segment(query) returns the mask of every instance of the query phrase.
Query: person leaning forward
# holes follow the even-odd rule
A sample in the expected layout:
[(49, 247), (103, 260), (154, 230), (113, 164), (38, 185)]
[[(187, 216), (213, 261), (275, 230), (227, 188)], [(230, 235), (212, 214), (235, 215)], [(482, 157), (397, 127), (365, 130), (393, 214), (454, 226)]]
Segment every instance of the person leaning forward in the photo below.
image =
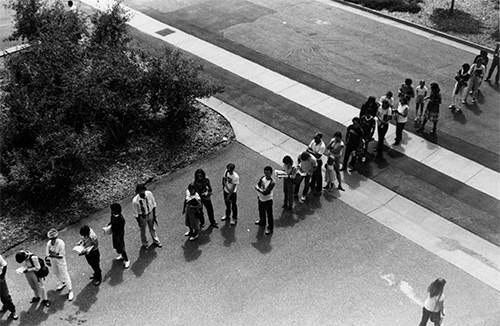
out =
[(155, 223), (158, 224), (157, 220), (156, 211), (156, 202), (152, 192), (147, 190), (146, 186), (142, 184), (136, 185), (136, 191), (137, 195), (133, 199), (132, 203), (134, 208), (136, 220), (137, 220), (141, 231), (142, 248), (148, 249), (148, 241), (146, 235), (146, 226), (149, 228), (150, 234), (154, 244), (155, 245), (160, 248), (162, 247), (161, 243), (157, 235), (156, 230)]

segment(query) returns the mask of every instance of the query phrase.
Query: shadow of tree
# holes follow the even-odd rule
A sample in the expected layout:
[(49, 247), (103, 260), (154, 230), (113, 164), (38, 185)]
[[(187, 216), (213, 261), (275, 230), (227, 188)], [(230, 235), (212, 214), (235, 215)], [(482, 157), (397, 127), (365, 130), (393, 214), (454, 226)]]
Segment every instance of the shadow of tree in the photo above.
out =
[(481, 33), (483, 26), (482, 22), (469, 13), (456, 9), (451, 13), (449, 9), (439, 8), (435, 8), (429, 18), (434, 25), (437, 30), (444, 32), (453, 32), (467, 34), (476, 34)]

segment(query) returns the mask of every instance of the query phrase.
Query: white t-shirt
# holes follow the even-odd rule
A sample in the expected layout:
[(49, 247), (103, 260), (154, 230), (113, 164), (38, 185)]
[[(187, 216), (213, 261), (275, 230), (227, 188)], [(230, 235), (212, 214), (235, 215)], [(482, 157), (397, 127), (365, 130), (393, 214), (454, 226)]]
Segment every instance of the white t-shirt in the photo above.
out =
[(239, 177), (237, 173), (233, 171), (233, 172), (232, 176), (226, 169), (226, 171), (224, 174), (225, 178), (224, 187), (224, 191), (227, 191), (225, 192), (230, 193), (233, 188), (235, 189), (232, 192), (236, 193), (237, 189), (237, 185), (239, 184)]
[(425, 302), (424, 304), (424, 308), (429, 311), (434, 312), (440, 311), (439, 310), (440, 305), (436, 303), (439, 297), (439, 302), (443, 302), (444, 300), (444, 294), (441, 294), (441, 296), (428, 297)]
[[(314, 153), (322, 155), (325, 151), (326, 150), (326, 146), (324, 142), (321, 140), (319, 144), (316, 144), (315, 140), (314, 139), (310, 142), (309, 147)], [(321, 159), (321, 156), (318, 158), (316, 159)]]
[(400, 102), (397, 110), (399, 113), (396, 118), (397, 119), (397, 123), (406, 123), (408, 119), (408, 115), (407, 117), (408, 111), (406, 111), (406, 117), (401, 114), (404, 114), (404, 111), (408, 109), (408, 105), (407, 104), (403, 105)]
[(417, 97), (424, 97), (427, 93), (428, 90), (426, 86), (420, 87), (420, 85), (415, 88), (415, 89)]
[[(274, 182), (273, 178), (269, 179), (266, 179), (266, 177), (262, 177), (259, 182), (259, 187), (262, 191), (266, 190), (271, 183), (272, 182)], [(274, 187), (270, 192), (269, 194), (265, 195), (259, 192), (258, 193), (258, 197), (261, 202), (263, 202), (268, 201), (273, 199), (273, 193)]]

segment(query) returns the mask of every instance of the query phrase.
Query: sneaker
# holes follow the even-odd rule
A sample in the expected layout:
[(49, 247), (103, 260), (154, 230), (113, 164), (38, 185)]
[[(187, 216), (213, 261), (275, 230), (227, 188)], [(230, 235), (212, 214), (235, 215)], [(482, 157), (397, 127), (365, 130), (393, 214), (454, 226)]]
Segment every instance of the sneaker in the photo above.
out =
[(236, 225), (236, 219), (231, 218), (230, 225)]
[(144, 246), (143, 244), (141, 248), (145, 250), (148, 250), (149, 246), (146, 244), (144, 244)]
[(188, 231), (183, 235), (189, 237), (191, 235), (191, 231)]
[(221, 219), (221, 221), (224, 221), (228, 219), (228, 217), (227, 216), (223, 216)]
[(452, 110), (456, 107), (454, 105), (450, 105), (448, 108), (448, 109)]
[(302, 196), (300, 199), (301, 202), (304, 202), (306, 200), (306, 196)]
[(115, 260), (119, 261), (124, 260), (124, 257), (120, 254)]
[(203, 228), (205, 225), (206, 224), (200, 224), (200, 228)]
[(273, 230), (267, 229), (265, 232), (266, 235), (269, 235), (273, 233)]
[(95, 281), (94, 284), (95, 286), (99, 286), (101, 284), (101, 280), (97, 280), (99, 281)]
[(474, 97), (472, 100), (472, 103), (476, 103), (476, 99)]
[(217, 228), (218, 228), (218, 224), (216, 221), (215, 223), (211, 223), (210, 226), (210, 227)]
[(361, 161), (362, 163), (366, 162), (366, 157), (362, 157)]
[(490, 81), (490, 78), (487, 78), (483, 81), (488, 82)]
[(261, 226), (266, 225), (264, 223), (260, 223), (260, 221), (255, 221), (255, 225), (257, 225)]
[(198, 234), (197, 234), (193, 236), (192, 236), (187, 240), (192, 241), (193, 241), (197, 239), (198, 239)]
[(463, 99), (462, 104), (466, 104), (466, 100), (464, 100)]
[(1, 310), (0, 308), (0, 313), (5, 313), (8, 309), (4, 306), (2, 306)]
[(127, 269), (130, 267), (130, 261), (128, 260), (124, 262), (124, 268)]
[(56, 291), (61, 291), (65, 286), (66, 288), (66, 284), (64, 283), (60, 284), (56, 289)]
[(418, 117), (415, 117), (414, 121), (417, 122), (418, 122)]
[(74, 296), (74, 295), (73, 291), (69, 291), (68, 296), (68, 300), (71, 301), (73, 300)]
[(155, 246), (158, 248), (162, 248), (162, 244), (158, 242), (159, 243), (155, 243)]
[(10, 316), (13, 320), (17, 320), (19, 318), (17, 314), (13, 312), (13, 314), (12, 312)]
[(49, 300), (43, 300), (42, 303), (45, 307), (50, 307), (50, 303), (51, 304)]
[(30, 301), (30, 303), (35, 303), (39, 301), (40, 299), (40, 297), (33, 297)]

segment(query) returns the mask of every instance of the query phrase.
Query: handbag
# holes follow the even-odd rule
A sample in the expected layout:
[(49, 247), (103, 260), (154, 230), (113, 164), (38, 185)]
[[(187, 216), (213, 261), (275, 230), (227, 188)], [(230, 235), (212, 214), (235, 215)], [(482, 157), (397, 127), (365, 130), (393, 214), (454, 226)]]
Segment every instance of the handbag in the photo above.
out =
[(103, 227), (103, 233), (105, 236), (108, 235), (112, 234), (112, 232), (111, 225), (106, 225), (108, 226)]

